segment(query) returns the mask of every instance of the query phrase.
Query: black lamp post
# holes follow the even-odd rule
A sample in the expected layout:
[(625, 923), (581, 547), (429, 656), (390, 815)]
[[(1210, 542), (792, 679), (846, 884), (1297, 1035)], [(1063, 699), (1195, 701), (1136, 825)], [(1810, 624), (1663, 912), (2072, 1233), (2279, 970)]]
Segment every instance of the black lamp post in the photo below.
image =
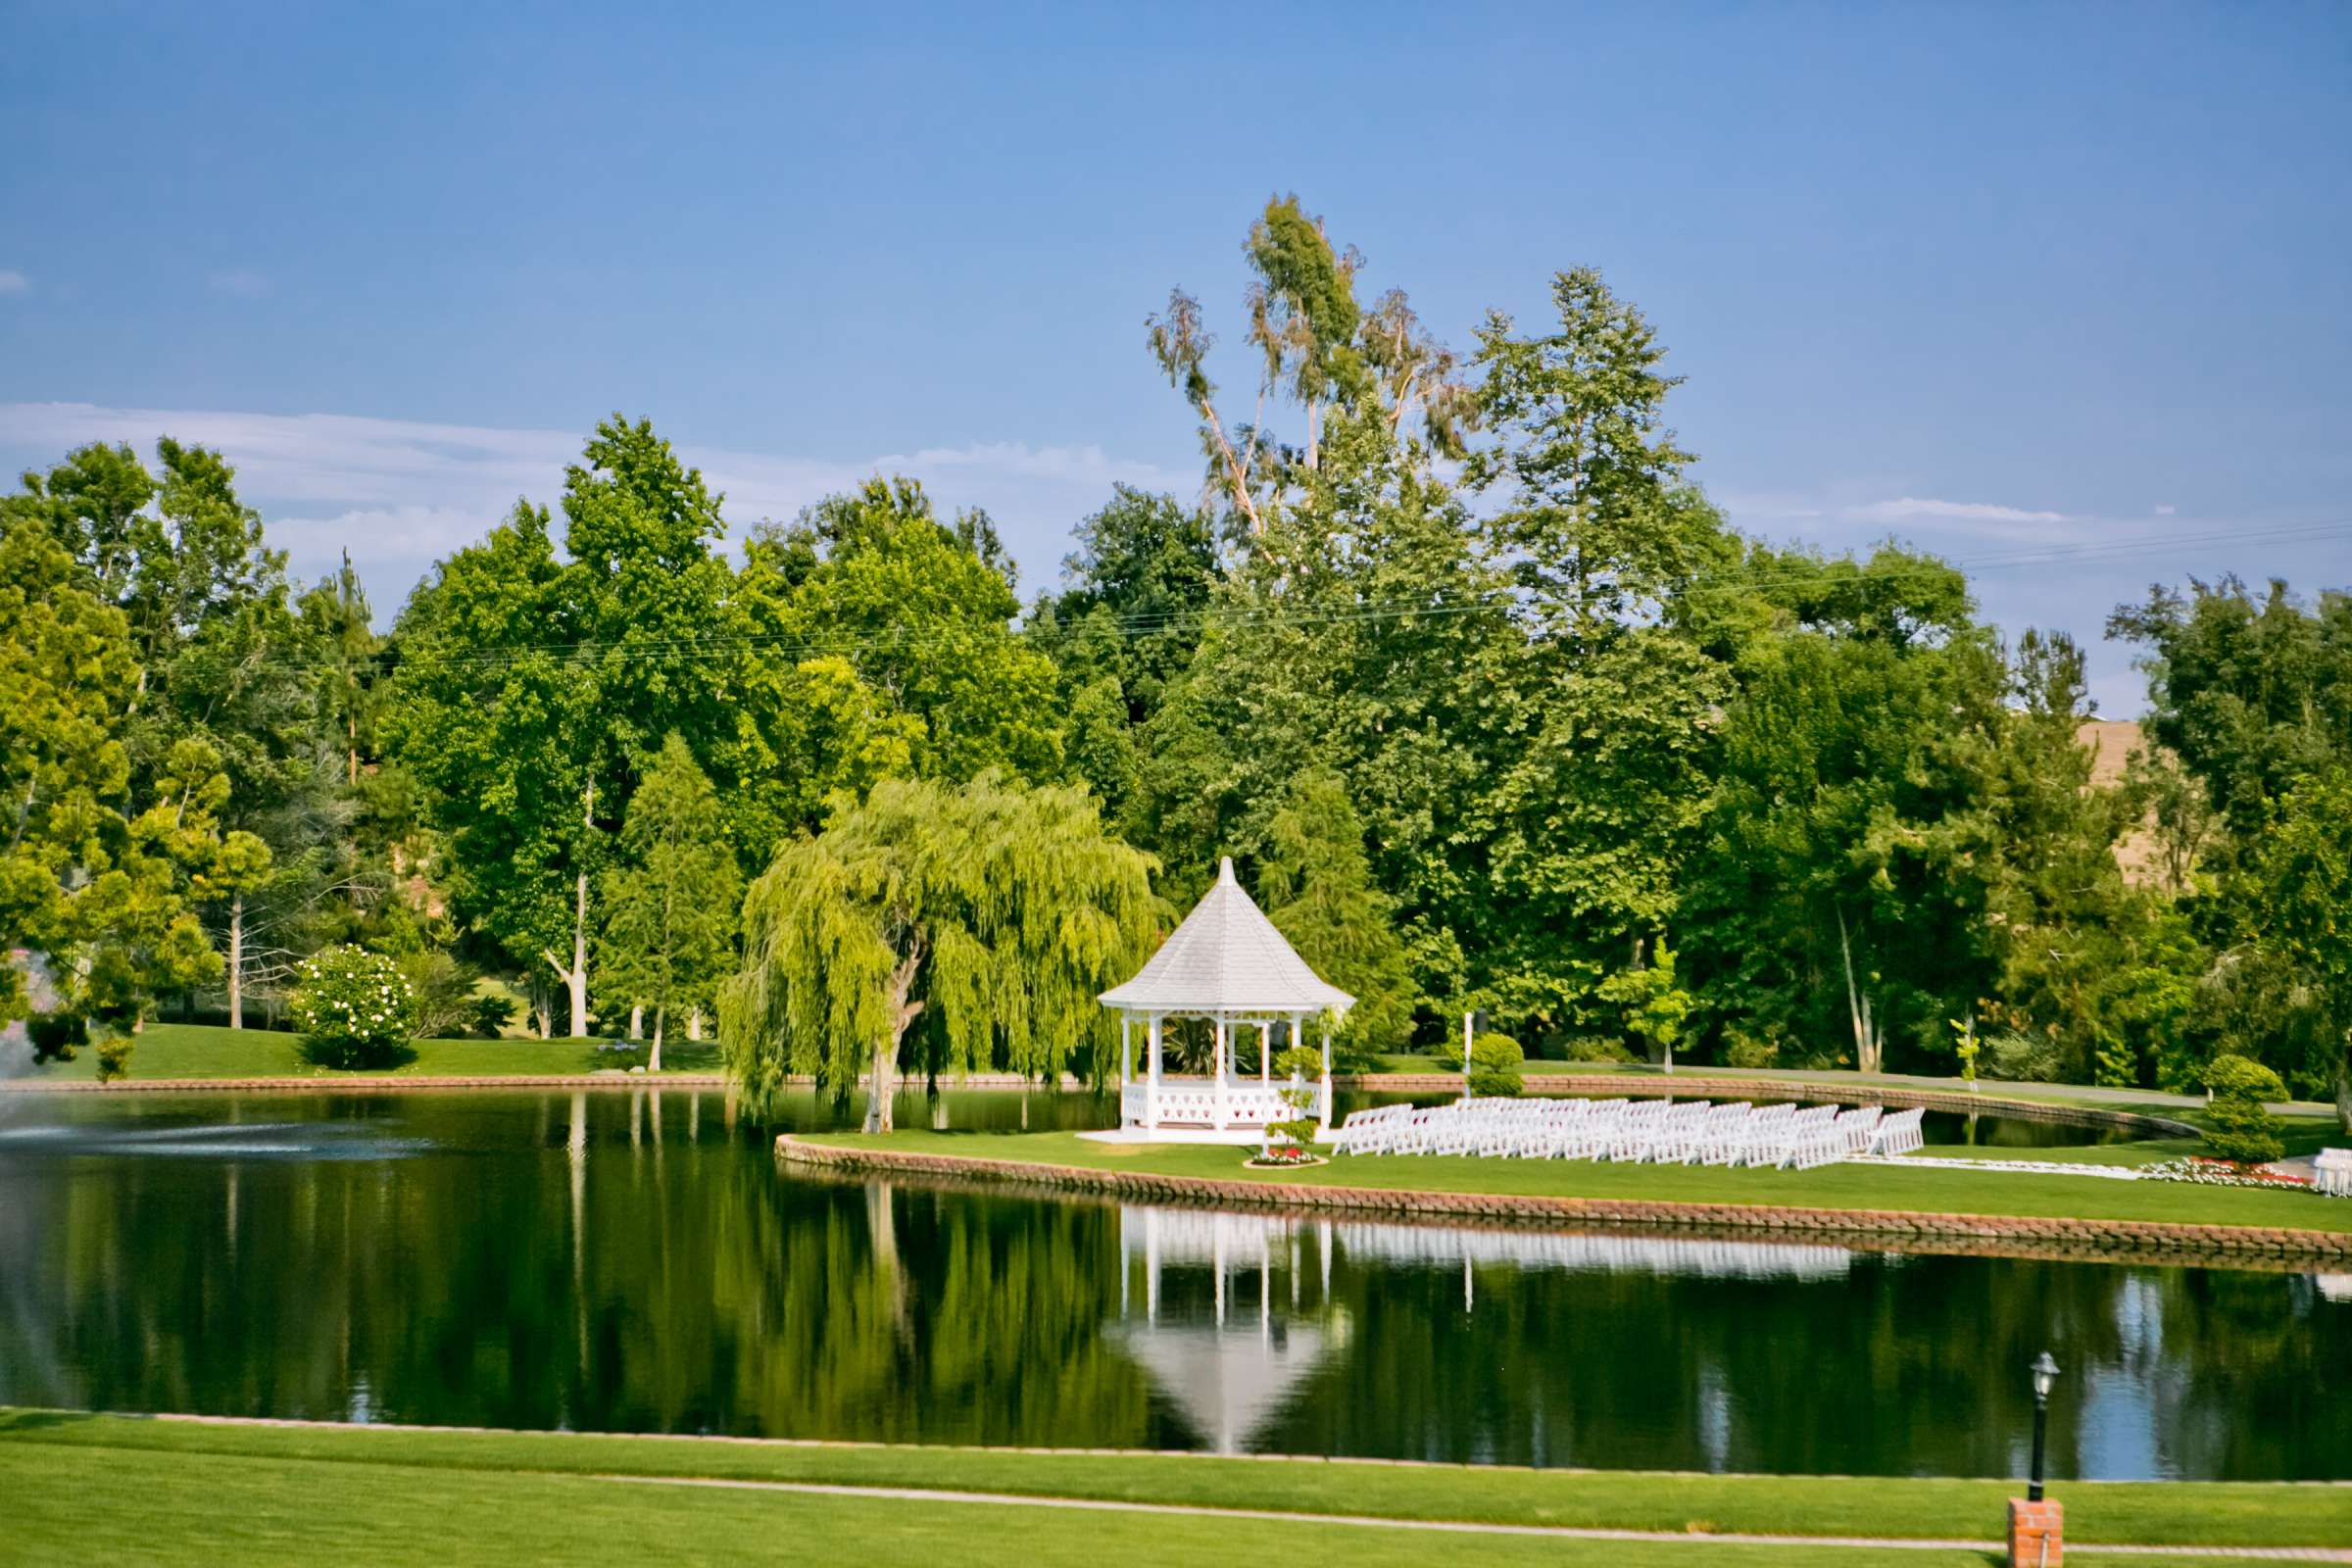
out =
[(2043, 1501), (2043, 1478), (2048, 1396), (2061, 1369), (2046, 1348), (2030, 1367), (2035, 1401), (2034, 1421), (2028, 1500), (2032, 1502)]

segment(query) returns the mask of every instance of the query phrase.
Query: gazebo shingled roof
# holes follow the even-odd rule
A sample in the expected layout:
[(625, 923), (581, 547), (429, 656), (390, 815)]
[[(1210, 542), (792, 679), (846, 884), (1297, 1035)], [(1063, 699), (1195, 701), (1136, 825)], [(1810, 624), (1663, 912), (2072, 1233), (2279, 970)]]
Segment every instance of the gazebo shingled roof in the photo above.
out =
[(1230, 858), (1224, 858), (1214, 886), (1132, 979), (1101, 995), (1102, 1003), (1131, 1013), (1209, 1016), (1311, 1015), (1327, 1009), (1344, 1014), (1355, 999), (1317, 976), (1239, 884)]

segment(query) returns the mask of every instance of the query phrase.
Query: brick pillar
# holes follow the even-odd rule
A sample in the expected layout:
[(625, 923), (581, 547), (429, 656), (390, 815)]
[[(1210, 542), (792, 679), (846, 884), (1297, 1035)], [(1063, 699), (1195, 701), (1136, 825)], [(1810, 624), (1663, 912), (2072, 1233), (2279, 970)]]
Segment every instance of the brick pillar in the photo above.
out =
[(2063, 1560), (2063, 1504), (2049, 1500), (2034, 1502), (2012, 1497), (2009, 1502), (2008, 1556), (2009, 1568), (2060, 1568)]

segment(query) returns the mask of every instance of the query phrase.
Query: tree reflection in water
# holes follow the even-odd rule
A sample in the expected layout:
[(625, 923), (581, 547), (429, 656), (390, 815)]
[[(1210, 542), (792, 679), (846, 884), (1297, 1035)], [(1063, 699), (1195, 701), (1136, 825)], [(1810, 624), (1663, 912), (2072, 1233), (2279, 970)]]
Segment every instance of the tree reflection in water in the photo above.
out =
[[(79, 1407), (961, 1443), (1204, 1447), (1544, 1464), (1846, 1473), (2017, 1474), (2032, 1402), (2020, 1368), (2047, 1345), (2070, 1369), (2050, 1433), (2057, 1475), (2307, 1478), (2352, 1474), (2352, 1411), (2328, 1389), (2352, 1356), (2352, 1301), (2339, 1281), (2272, 1273), (1875, 1254), (1828, 1248), (1381, 1225), (1035, 1200), (1006, 1193), (801, 1180), (776, 1167), (763, 1131), (730, 1127), (717, 1095), (670, 1090), (574, 1094), (91, 1101), (10, 1114), (0, 1143), (0, 1399)], [(907, 1106), (922, 1121), (1018, 1125), (1019, 1095)], [(1067, 1112), (1044, 1098), (1027, 1106), (1043, 1123)]]

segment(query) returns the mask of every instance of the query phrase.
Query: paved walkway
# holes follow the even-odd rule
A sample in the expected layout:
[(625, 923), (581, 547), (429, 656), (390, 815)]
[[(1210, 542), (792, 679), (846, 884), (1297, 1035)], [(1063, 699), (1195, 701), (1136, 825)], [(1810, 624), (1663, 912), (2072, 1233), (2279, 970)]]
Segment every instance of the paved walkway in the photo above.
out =
[[(1700, 1533), (1417, 1519), (899, 1487), (728, 1479), (604, 1474), (593, 1478), (613, 1484), (762, 1492), (868, 1499), (1225, 1519), (1253, 1522), (1371, 1528), (1449, 1535), (1529, 1537), (1592, 1542), (1787, 1545), (1912, 1550), (2001, 1551), (2003, 1543), (1984, 1540), (1810, 1536), (1732, 1532)], [(2112, 1545), (2068, 1541), (2068, 1553), (2123, 1553), (2141, 1556), (2352, 1563), (2352, 1547), (2251, 1547), (2155, 1544)]]

